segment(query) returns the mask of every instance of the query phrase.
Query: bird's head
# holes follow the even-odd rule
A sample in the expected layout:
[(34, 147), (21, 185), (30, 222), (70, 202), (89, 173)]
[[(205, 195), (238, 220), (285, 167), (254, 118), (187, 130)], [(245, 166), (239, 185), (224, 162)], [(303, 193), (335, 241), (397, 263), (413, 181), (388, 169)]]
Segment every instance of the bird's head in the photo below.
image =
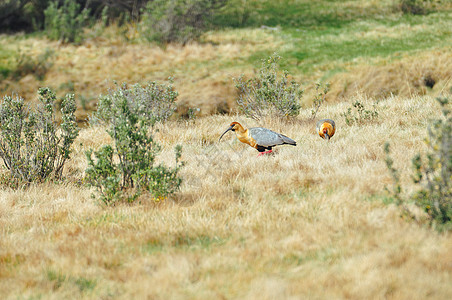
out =
[(229, 125), (231, 126), (220, 136), (219, 141), (221, 140), (221, 139), (224, 135), (225, 134), (229, 131), (243, 130), (243, 128), (241, 124), (237, 122), (233, 122)]

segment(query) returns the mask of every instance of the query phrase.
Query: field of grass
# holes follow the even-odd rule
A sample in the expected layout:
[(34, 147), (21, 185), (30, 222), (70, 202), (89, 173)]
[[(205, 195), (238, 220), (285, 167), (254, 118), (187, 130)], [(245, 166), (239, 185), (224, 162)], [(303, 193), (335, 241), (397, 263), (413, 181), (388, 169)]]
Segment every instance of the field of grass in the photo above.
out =
[[(113, 142), (102, 126), (84, 126), (75, 142), (61, 182), (32, 185), (25, 189), (0, 188), (0, 299), (385, 299), (452, 299), (452, 237), (450, 232), (439, 232), (428, 226), (427, 215), (408, 199), (417, 187), (413, 182), (412, 157), (427, 150), (424, 140), (431, 120), (442, 115), (435, 96), (452, 97), (452, 5), (446, 0), (426, 15), (403, 15), (394, 6), (396, 1), (313, 1), (298, 0), (256, 1), (231, 0), (232, 6), (226, 7), (217, 21), (219, 27), (228, 18), (237, 20), (235, 27), (207, 32), (198, 43), (160, 47), (142, 42), (130, 26), (127, 32), (114, 26), (99, 31), (87, 30), (88, 39), (79, 46), (59, 44), (38, 34), (0, 35), (0, 97), (15, 91), (33, 103), (39, 86), (51, 86), (59, 96), (74, 91), (79, 105), (78, 117), (84, 119), (95, 107), (97, 97), (116, 81), (133, 83), (153, 80), (162, 81), (174, 75), (181, 115), (189, 106), (202, 108), (194, 120), (173, 119), (156, 127), (155, 139), (163, 148), (157, 160), (170, 166), (174, 165), (174, 146), (183, 145), (182, 187), (175, 196), (158, 203), (142, 196), (137, 203), (106, 207), (91, 196), (94, 191), (83, 184), (87, 163), (84, 151)], [(281, 66), (306, 88), (301, 115), (289, 121), (269, 118), (257, 122), (235, 111), (236, 93), (232, 79), (242, 74), (252, 75), (260, 65), (260, 60), (274, 52), (282, 56)], [(239, 142), (232, 132), (217, 140), (233, 120), (249, 127), (262, 126), (287, 135), (297, 142), (297, 146), (280, 146), (275, 155), (257, 157), (257, 151)], [(335, 136), (327, 143), (315, 133), (315, 120), (310, 120), (314, 86), (317, 81), (331, 82), (331, 89), (316, 118), (334, 118), (337, 128)], [(409, 218), (386, 189), (392, 190), (393, 182), (386, 165), (383, 144), (390, 142), (395, 167), (400, 171), (403, 197), (408, 200), (407, 206), (416, 219)], [(347, 125), (342, 115), (356, 100), (377, 111), (379, 116), (362, 124)], [(35, 75), (36, 66), (48, 69), (42, 79)], [(31, 67), (20, 61), (18, 50), (30, 60)], [(38, 56), (51, 52), (49, 60)], [(32, 69), (25, 75), (21, 69)]]
[[(218, 141), (219, 136), (233, 119), (254, 127), (256, 122), (241, 116), (213, 116), (185, 122), (172, 121), (160, 126), (156, 139), (164, 147), (159, 159), (171, 165), (174, 145), (182, 144), (184, 148), (183, 186), (177, 196), (159, 203), (142, 198), (140, 204), (104, 207), (89, 197), (92, 191), (80, 185), (86, 165), (83, 151), (109, 142), (109, 137), (101, 127), (84, 128), (75, 143), (74, 156), (67, 167), (64, 184), (33, 185), (29, 189), (16, 191), (4, 189), (0, 192), (0, 216), (2, 243), (0, 254), (0, 294), (7, 299), (115, 298), (210, 299), (248, 299), (331, 298), (448, 299), (452, 294), (452, 236), (447, 233), (439, 233), (427, 227), (423, 220), (426, 216), (414, 206), (409, 206), (419, 217), (419, 223), (406, 218), (383, 188), (391, 188), (392, 182), (384, 162), (383, 144), (390, 140), (395, 165), (401, 172), (404, 191), (407, 195), (415, 188), (411, 180), (411, 159), (417, 151), (425, 150), (424, 139), (429, 118), (439, 116), (439, 106), (430, 97), (392, 98), (377, 103), (379, 118), (367, 124), (347, 126), (340, 114), (350, 106), (350, 101), (324, 106), (319, 117), (331, 117), (337, 121), (338, 131), (329, 143), (314, 133), (314, 123), (308, 121), (309, 111), (304, 112), (297, 120), (290, 123), (266, 119), (265, 126), (297, 140), (297, 147), (279, 147), (275, 156), (257, 157), (257, 151), (242, 144), (231, 134)], [(372, 103), (359, 97), (360, 102), (368, 106)]]

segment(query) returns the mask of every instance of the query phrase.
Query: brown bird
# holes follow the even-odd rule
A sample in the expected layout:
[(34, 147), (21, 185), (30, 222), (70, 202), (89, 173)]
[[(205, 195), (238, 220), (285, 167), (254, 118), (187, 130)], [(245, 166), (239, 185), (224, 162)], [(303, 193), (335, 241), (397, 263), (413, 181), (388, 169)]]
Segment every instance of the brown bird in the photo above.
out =
[(245, 143), (256, 149), (260, 152), (258, 156), (262, 155), (266, 153), (272, 153), (272, 147), (286, 144), (296, 146), (296, 142), (286, 136), (268, 129), (260, 127), (257, 127), (246, 129), (238, 122), (232, 122), (229, 127), (221, 136), (219, 140), (229, 131), (234, 131), (236, 134), (238, 139), (243, 143)]
[(323, 139), (329, 140), (335, 133), (335, 123), (333, 120), (329, 119), (321, 119), (323, 120), (319, 120), (316, 125), (316, 129), (320, 137), (325, 138)]

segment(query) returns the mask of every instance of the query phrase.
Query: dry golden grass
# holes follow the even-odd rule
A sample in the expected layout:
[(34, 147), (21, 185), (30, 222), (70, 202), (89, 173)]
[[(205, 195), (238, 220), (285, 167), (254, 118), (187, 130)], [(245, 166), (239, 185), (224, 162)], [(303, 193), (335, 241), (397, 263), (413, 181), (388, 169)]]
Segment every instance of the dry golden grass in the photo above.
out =
[[(335, 100), (346, 99), (358, 92), (363, 93), (371, 97), (378, 98), (387, 97), (392, 94), (407, 97), (414, 95), (424, 95), (428, 93), (439, 95), (448, 89), (452, 89), (452, 52), (448, 49), (439, 49), (404, 57), (398, 61), (390, 60), (384, 60), (375, 65), (362, 64), (351, 68), (350, 72), (339, 74), (332, 78), (331, 92), (329, 94), (329, 99)], [(430, 81), (434, 84), (432, 88), (427, 87), (426, 82)]]
[[(90, 198), (91, 190), (77, 185), (86, 167), (83, 150), (110, 142), (102, 128), (94, 127), (83, 129), (75, 143), (74, 156), (66, 168), (67, 183), (38, 185), (24, 191), (0, 190), (0, 296), (4, 299), (30, 298), (57, 299), (67, 298), (88, 299), (324, 299), (450, 299), (452, 295), (452, 235), (439, 233), (426, 227), (402, 218), (400, 208), (383, 203), (385, 185), (391, 186), (391, 179), (384, 162), (383, 143), (390, 141), (396, 166), (402, 173), (402, 183), (408, 194), (412, 191), (410, 159), (416, 152), (425, 150), (423, 141), (429, 119), (440, 114), (438, 104), (430, 97), (393, 98), (378, 102), (379, 118), (362, 126), (346, 126), (341, 114), (355, 100), (323, 106), (318, 116), (336, 120), (337, 132), (328, 144), (314, 133), (315, 121), (307, 121), (310, 112), (306, 111), (295, 121), (264, 120), (261, 124), (241, 116), (210, 116), (187, 122), (170, 122), (160, 126), (156, 137), (163, 148), (160, 158), (167, 164), (174, 163), (173, 149), (177, 143), (184, 146), (183, 159), (187, 163), (182, 172), (184, 180), (181, 190), (174, 198), (156, 204), (145, 198), (138, 204), (104, 208)], [(289, 136), (297, 141), (298, 147), (279, 147), (275, 156), (257, 157), (257, 151), (237, 141), (231, 132), (218, 143), (218, 138), (232, 120), (250, 127), (261, 125)], [(373, 100), (358, 97), (367, 107)]]
[[(235, 90), (232, 78), (246, 71), (240, 60), (245, 59), (250, 53), (275, 47), (282, 43), (272, 34), (260, 29), (244, 29), (205, 35), (205, 43), (195, 43), (184, 46), (168, 45), (164, 50), (154, 45), (126, 43), (117, 34), (112, 36), (107, 33), (104, 37), (97, 37), (86, 40), (82, 46), (64, 45), (44, 39), (34, 38), (21, 39), (17, 36), (0, 36), (5, 45), (4, 49), (14, 51), (18, 49), (35, 59), (46, 48), (54, 50), (53, 64), (41, 83), (32, 75), (28, 75), (17, 81), (10, 79), (0, 82), (1, 93), (20, 92), (21, 96), (30, 101), (35, 98), (36, 90), (41, 86), (49, 86), (56, 90), (58, 95), (63, 96), (68, 90), (63, 86), (68, 83), (73, 83), (75, 93), (88, 99), (97, 99), (98, 95), (107, 91), (114, 81), (131, 83), (153, 81), (165, 81), (172, 75), (175, 79), (175, 87), (179, 93), (178, 102), (181, 107), (199, 107), (203, 115), (215, 113), (219, 104), (226, 109), (234, 106)], [(94, 109), (95, 100), (89, 104), (88, 109)]]

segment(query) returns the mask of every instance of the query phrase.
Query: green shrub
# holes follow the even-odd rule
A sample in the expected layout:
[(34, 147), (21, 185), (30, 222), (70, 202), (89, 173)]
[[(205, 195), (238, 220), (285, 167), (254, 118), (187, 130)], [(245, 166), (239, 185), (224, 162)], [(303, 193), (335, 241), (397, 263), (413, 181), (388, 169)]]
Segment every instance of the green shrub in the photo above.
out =
[(60, 40), (64, 43), (81, 43), (83, 40), (83, 29), (87, 22), (89, 17), (89, 10), (87, 9), (80, 10), (80, 6), (76, 1), (68, 0), (64, 0), (63, 4), (59, 7), (59, 1), (50, 2), (50, 4), (44, 12), (45, 16), (45, 31), (48, 38), (55, 40)]
[(55, 117), (54, 106), (56, 98), (54, 93), (48, 88), (42, 88), (37, 92), (40, 103), (35, 111), (29, 111), (22, 98), (5, 96), (0, 104), (0, 154), (5, 166), (9, 171), (9, 175), (6, 179), (12, 186), (24, 183), (44, 181), (48, 177), (60, 178), (66, 161), (70, 158), (70, 148), (78, 133), (75, 115), (76, 106), (74, 96), (69, 94), (63, 100), (61, 105), (62, 121), (58, 127)]
[[(412, 160), (414, 171), (413, 182), (418, 185), (418, 190), (410, 197), (414, 200), (415, 204), (424, 210), (430, 218), (431, 224), (440, 230), (452, 230), (452, 120), (452, 116), (449, 99), (443, 98), (437, 98), (442, 107), (443, 117), (440, 119), (434, 120), (428, 130), (428, 136), (426, 140), (426, 144), (428, 148), (426, 155), (417, 154)], [(404, 202), (401, 196), (401, 187), (397, 170), (392, 167), (392, 159), (389, 158), (389, 146), (385, 146), (385, 150), (387, 154), (387, 166), (393, 176), (395, 189), (394, 187), (393, 194), (397, 200), (397, 204), (404, 205)]]
[(289, 75), (287, 71), (279, 72), (277, 65), (281, 57), (275, 53), (267, 59), (263, 61), (262, 65), (256, 77), (246, 80), (243, 75), (234, 80), (239, 95), (237, 100), (240, 110), (248, 116), (258, 120), (265, 116), (273, 116), (282, 117), (295, 116), (299, 115), (301, 107), (299, 101), (303, 93), (299, 84), (294, 81), (289, 81)]
[(341, 113), (340, 115), (343, 116), (347, 125), (359, 124), (363, 124), (367, 122), (375, 120), (378, 116), (378, 112), (375, 105), (373, 106), (373, 110), (369, 110), (365, 109), (364, 105), (359, 101), (357, 101), (352, 104), (352, 107), (349, 107), (346, 112)]
[(169, 1), (165, 0), (154, 0), (147, 3), (146, 7), (142, 11), (140, 26), (140, 30), (141, 34), (145, 39), (163, 44), (174, 42), (185, 44), (190, 41), (198, 39), (208, 28), (210, 18), (214, 12), (225, 4), (228, 0), (173, 0)]
[(166, 86), (153, 83), (145, 88), (135, 84), (130, 90), (124, 85), (109, 95), (100, 98), (97, 117), (108, 125), (107, 131), (114, 141), (114, 146), (107, 145), (95, 152), (91, 150), (87, 151), (88, 168), (86, 172), (86, 182), (91, 186), (95, 187), (102, 201), (109, 206), (120, 200), (135, 201), (141, 194), (150, 193), (154, 200), (164, 199), (178, 190), (182, 181), (178, 174), (183, 164), (180, 160), (182, 150), (180, 146), (176, 147), (176, 167), (170, 168), (160, 165), (155, 166), (155, 159), (160, 150), (160, 146), (153, 140), (152, 129), (156, 121), (165, 121), (174, 110), (174, 100), (177, 95), (171, 85)]

